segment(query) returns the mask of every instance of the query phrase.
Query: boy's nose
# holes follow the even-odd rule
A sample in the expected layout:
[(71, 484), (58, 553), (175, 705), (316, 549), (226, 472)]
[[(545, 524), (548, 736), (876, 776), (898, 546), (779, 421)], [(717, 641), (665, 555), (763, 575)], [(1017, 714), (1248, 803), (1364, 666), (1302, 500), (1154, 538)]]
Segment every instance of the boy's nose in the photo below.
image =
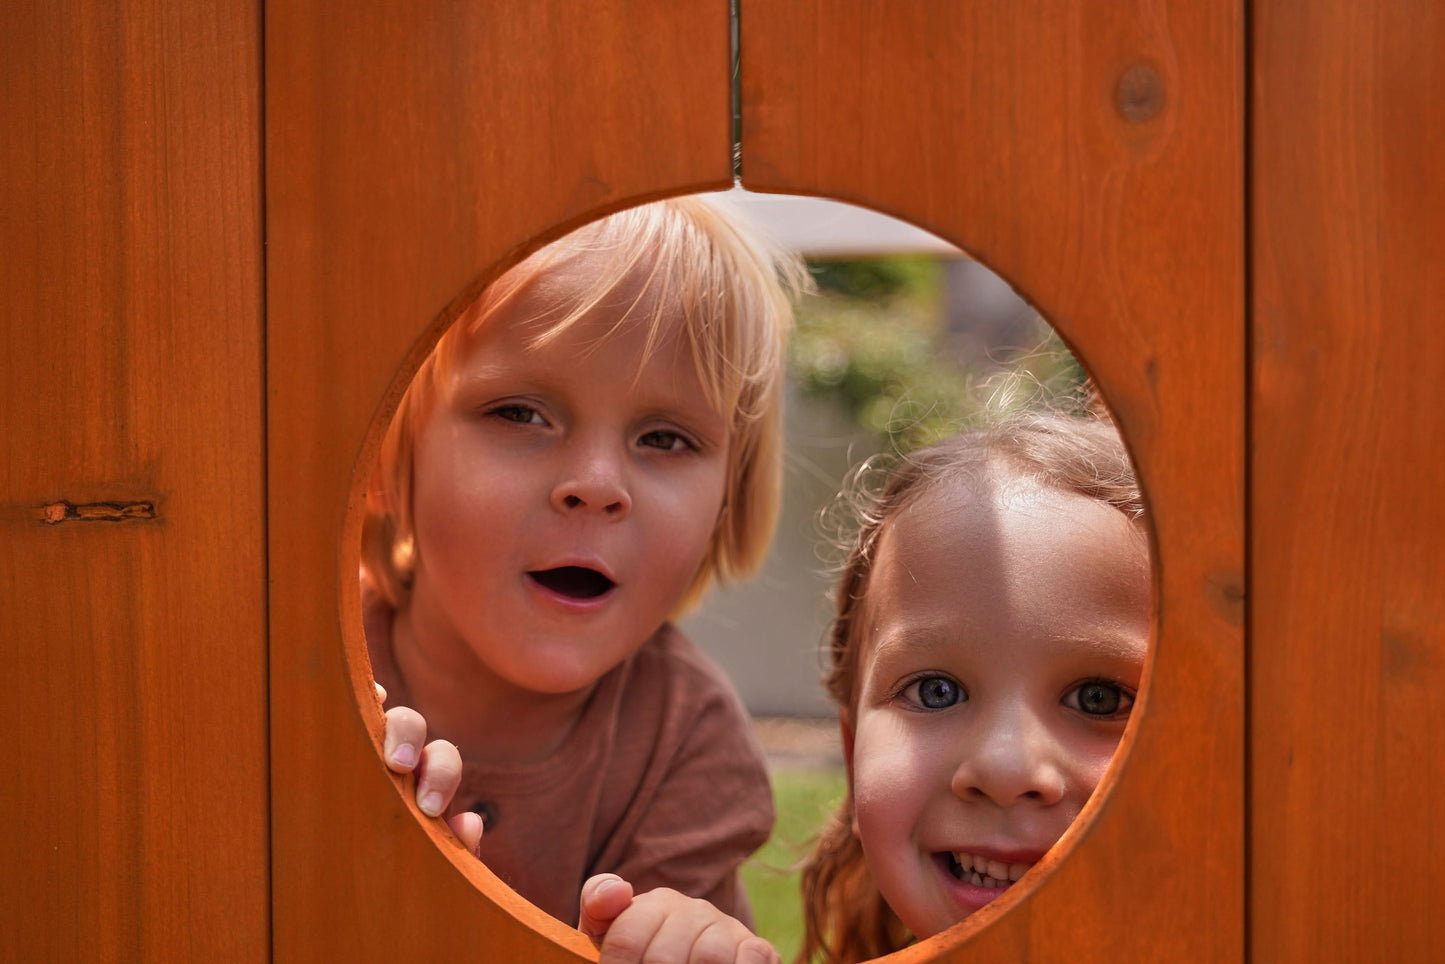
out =
[(1065, 795), (1067, 784), (1062, 748), (1043, 724), (1025, 712), (998, 714), (982, 723), (976, 739), (963, 748), (963, 757), (952, 778), (952, 791), (963, 799), (990, 800), (1002, 808), (1030, 800), (1044, 806), (1058, 803)]
[(613, 519), (623, 518), (630, 512), (631, 500), (623, 469), (616, 459), (600, 453), (591, 453), (572, 462), (552, 491), (551, 504), (557, 511), (570, 514), (596, 512)]

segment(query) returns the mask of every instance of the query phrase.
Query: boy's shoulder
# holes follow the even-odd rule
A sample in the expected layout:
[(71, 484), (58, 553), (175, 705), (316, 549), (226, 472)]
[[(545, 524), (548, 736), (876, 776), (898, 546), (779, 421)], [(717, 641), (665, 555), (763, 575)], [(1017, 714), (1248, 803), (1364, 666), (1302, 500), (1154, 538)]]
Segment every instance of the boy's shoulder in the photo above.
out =
[(675, 624), (667, 622), (632, 656), (627, 685), (629, 689), (640, 688), (654, 690), (661, 684), (665, 689), (686, 694), (689, 699), (713, 699), (725, 704), (728, 710), (745, 719), (746, 714), (736, 688), (725, 671)]

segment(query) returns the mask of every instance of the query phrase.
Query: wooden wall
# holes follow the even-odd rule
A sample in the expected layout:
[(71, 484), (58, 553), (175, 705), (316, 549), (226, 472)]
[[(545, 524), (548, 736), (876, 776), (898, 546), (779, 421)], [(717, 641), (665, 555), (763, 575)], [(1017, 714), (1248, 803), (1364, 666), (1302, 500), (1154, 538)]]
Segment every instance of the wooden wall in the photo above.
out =
[[(380, 718), (355, 659), (356, 473), (375, 446), (378, 420), (448, 313), (525, 246), (621, 205), (732, 182), (728, 5), (717, 0), (454, 4), (64, 0), (0, 5), (0, 446), (0, 650), (11, 671), (12, 762), (0, 801), (10, 831), (0, 845), (0, 956), (21, 959), (588, 959), (587, 944), (508, 893), (434, 822), (423, 823), (375, 757)], [(1445, 699), (1445, 482), (1441, 255), (1444, 15), (1434, 3), (1044, 0), (1023, 3), (838, 0), (829, 4), (742, 0), (742, 179), (751, 189), (830, 194), (919, 222), (989, 262), (1041, 308), (1080, 352), (1118, 413), (1149, 488), (1158, 549), (1159, 621), (1150, 690), (1124, 766), (1034, 892), (1008, 899), (904, 959), (1195, 960), (1435, 959), (1445, 955), (1442, 704)]]
[(7, 831), (0, 838), (0, 957), (17, 960), (202, 958), (219, 952), (257, 960), (269, 950), (267, 700), (263, 390), (260, 5), (76, 2), (6, 3), (0, 12), (0, 377), (0, 661), (8, 669), (9, 773), (0, 801)]
[[(1250, 734), (1250, 947), (1255, 961), (1356, 960), (1436, 961), (1445, 954), (1445, 613), (1445, 281), (1439, 268), (1445, 255), (1445, 7), (1425, 0), (1364, 4), (1329, 1), (1255, 4), (1250, 240), (1251, 244)], [(1368, 881), (1353, 871), (1377, 868)]]

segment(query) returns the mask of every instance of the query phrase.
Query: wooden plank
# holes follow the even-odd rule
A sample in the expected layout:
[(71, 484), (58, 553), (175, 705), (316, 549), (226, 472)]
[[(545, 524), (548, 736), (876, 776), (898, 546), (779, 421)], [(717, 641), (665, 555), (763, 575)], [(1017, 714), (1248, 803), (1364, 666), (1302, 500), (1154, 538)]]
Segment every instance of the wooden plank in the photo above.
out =
[(17, 960), (262, 958), (269, 948), (262, 429), (259, 6), (131, 0), (107, 5), (73, 0), (0, 6), (0, 239), (0, 447), (0, 606), (6, 614), (0, 656), (11, 671), (6, 715), (18, 724), (0, 807), (7, 829), (0, 847), (5, 883), (0, 918), (6, 957)]
[(1121, 422), (1146, 484), (1157, 545), (1158, 620), (1150, 688), (1112, 792), (1094, 799), (1094, 822), (1070, 833), (1070, 850), (1031, 894), (1006, 897), (944, 937), (909, 951), (905, 959), (1152, 960), (1240, 960), (1244, 954), (1243, 505), (1244, 376), (1243, 13), (1240, 3), (1151, 2), (1125, 5), (1096, 0), (971, 4), (858, 0), (826, 4), (745, 0), (742, 4), (742, 181), (752, 189), (829, 195), (899, 215), (953, 241), (1001, 273), (1050, 318), (1084, 358)]
[(1254, 4), (1253, 305), (1251, 631), (1251, 951), (1257, 961), (1445, 959), (1445, 726), (1445, 460), (1445, 341), (1439, 333), (1445, 290), (1439, 265), (1445, 228), (1445, 104), (1445, 10), (1427, 0), (1380, 4), (1269, 1)]
[(376, 0), (339, 9), (320, 0), (271, 0), (266, 13), (269, 466), (273, 837), (275, 953), (278, 958), (574, 960), (592, 951), (573, 931), (520, 901), (430, 822), (423, 826), (379, 761), (380, 714), (368, 692), (356, 588), (360, 487), (386, 411), (431, 340), (439, 318), (521, 246), (623, 205), (669, 193), (728, 186), (731, 177), (727, 3), (624, 0), (579, 4), (554, 0), (432, 6)]

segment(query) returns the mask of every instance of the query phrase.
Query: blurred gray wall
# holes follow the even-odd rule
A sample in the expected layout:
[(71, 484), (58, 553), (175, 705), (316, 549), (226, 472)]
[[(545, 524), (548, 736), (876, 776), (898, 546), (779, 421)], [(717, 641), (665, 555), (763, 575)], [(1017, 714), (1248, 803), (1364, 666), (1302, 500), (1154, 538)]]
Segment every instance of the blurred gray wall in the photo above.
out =
[[(839, 408), (823, 400), (803, 398), (794, 390), (787, 398), (784, 508), (774, 546), (761, 574), (747, 584), (714, 591), (699, 610), (682, 621), (682, 628), (732, 676), (750, 712), (757, 716), (833, 718), (836, 713), (822, 690), (820, 653), (830, 621), (832, 574), (825, 572), (825, 560), (837, 555), (823, 550), (818, 514), (833, 501), (849, 468), (875, 452), (879, 441), (858, 429)], [(860, 258), (919, 253), (945, 259), (943, 286), (947, 352), (963, 364), (985, 371), (996, 366), (1001, 348), (1029, 347), (1039, 336), (1037, 316), (1002, 279), (943, 240), (905, 222), (855, 206), (819, 198), (756, 194), (736, 189), (725, 194), (777, 240), (808, 258)]]
[(873, 453), (874, 439), (858, 431), (842, 411), (824, 400), (801, 398), (793, 391), (787, 399), (786, 428), (788, 449), (785, 462), (784, 505), (777, 536), (762, 573), (752, 581), (710, 593), (701, 608), (681, 622), (682, 629), (732, 676), (750, 712), (758, 716), (832, 717), (835, 713), (820, 684), (820, 654), (832, 609), (828, 596), (834, 578), (824, 571), (827, 554), (822, 549), (818, 514), (833, 501), (850, 466)]

